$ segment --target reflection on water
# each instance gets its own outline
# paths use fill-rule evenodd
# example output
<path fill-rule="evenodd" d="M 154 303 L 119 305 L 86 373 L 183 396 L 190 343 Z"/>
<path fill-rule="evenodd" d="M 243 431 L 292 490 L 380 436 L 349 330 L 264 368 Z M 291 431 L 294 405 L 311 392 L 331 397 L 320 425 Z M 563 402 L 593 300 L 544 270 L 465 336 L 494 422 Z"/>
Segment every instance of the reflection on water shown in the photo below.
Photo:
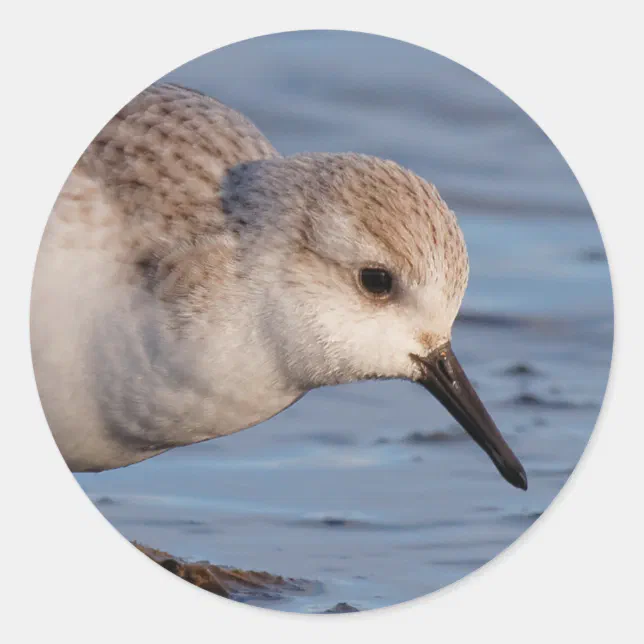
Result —
<path fill-rule="evenodd" d="M 259 428 L 175 451 L 121 470 L 77 477 L 99 508 L 125 536 L 184 557 L 321 581 L 321 594 L 253 602 L 291 611 L 322 611 L 342 601 L 362 609 L 388 605 L 425 594 L 461 578 L 501 552 L 541 515 L 573 470 L 593 429 L 607 380 L 612 344 L 612 306 L 609 276 L 601 239 L 587 202 L 565 162 L 537 126 L 504 95 L 468 71 L 443 58 L 403 43 L 358 34 L 307 32 L 256 39 L 201 58 L 170 74 L 170 79 L 212 94 L 248 115 L 284 154 L 306 151 L 355 151 L 392 158 L 433 182 L 459 217 L 471 256 L 472 278 L 454 334 L 454 347 L 491 412 L 528 472 L 530 489 L 524 494 L 505 483 L 489 460 L 424 390 L 404 382 L 366 383 L 316 391 Z"/>

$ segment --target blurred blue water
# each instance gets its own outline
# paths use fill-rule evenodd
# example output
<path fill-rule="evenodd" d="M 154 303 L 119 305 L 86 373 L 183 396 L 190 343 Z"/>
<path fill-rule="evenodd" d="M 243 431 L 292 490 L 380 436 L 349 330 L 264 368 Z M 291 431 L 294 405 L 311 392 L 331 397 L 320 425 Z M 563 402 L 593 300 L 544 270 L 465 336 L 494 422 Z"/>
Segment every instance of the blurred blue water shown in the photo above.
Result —
<path fill-rule="evenodd" d="M 169 79 L 213 95 L 249 116 L 284 154 L 306 151 L 355 151 L 392 158 L 433 182 L 459 217 L 469 248 L 473 273 L 454 336 L 454 347 L 495 419 L 527 469 L 531 488 L 524 494 L 505 484 L 485 455 L 454 425 L 445 411 L 421 389 L 403 382 L 368 383 L 316 391 L 274 419 L 250 431 L 171 452 L 129 468 L 77 478 L 106 516 L 125 536 L 182 556 L 322 581 L 323 594 L 262 604 L 285 610 L 318 611 L 344 600 L 362 609 L 408 600 L 451 583 L 493 558 L 537 519 L 566 481 L 587 443 L 600 407 L 609 371 L 612 341 L 612 305 L 609 274 L 598 229 L 582 191 L 562 157 L 535 123 L 502 93 L 471 72 L 439 56 L 397 41 L 343 32 L 300 32 L 261 38 L 224 48 L 170 73 Z M 507 374 L 507 368 L 526 364 L 533 374 Z M 425 432 L 425 441 L 408 439 L 412 432 Z"/>

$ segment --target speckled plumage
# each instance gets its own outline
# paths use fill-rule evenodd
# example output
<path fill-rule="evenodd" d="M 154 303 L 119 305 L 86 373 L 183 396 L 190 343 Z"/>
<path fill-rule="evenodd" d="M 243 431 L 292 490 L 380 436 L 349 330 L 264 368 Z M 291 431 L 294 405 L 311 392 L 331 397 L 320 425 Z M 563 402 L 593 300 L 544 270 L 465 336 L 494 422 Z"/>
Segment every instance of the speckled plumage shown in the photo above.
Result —
<path fill-rule="evenodd" d="M 432 185 L 393 162 L 356 154 L 309 154 L 283 158 L 249 120 L 214 99 L 177 86 L 157 84 L 139 95 L 106 125 L 79 160 L 58 197 L 44 234 L 35 274 L 32 301 L 32 345 L 37 382 L 47 418 L 66 462 L 75 470 L 103 470 L 142 460 L 172 447 L 232 433 L 270 417 L 314 387 L 369 378 L 415 378 L 417 366 L 408 354 L 428 350 L 447 340 L 468 280 L 467 252 L 455 218 Z M 368 297 L 359 287 L 357 273 L 364 266 L 384 266 L 395 276 L 396 292 L 385 302 Z"/>

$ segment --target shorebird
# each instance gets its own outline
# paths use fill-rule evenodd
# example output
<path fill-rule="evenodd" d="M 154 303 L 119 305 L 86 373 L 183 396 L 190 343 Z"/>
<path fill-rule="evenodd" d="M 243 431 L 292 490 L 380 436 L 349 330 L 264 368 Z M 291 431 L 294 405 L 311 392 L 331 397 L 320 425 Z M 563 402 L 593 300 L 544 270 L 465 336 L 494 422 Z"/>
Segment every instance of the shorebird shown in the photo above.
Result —
<path fill-rule="evenodd" d="M 528 477 L 472 387 L 451 348 L 451 330 L 467 285 L 469 266 L 464 239 L 456 219 L 433 185 L 392 161 L 353 153 L 282 156 L 247 118 L 213 98 L 176 85 L 158 84 L 146 89 L 114 116 L 87 148 L 64 185 L 48 221 L 38 255 L 32 291 L 31 329 L 34 369 L 44 412 L 62 456 L 73 471 L 99 471 L 133 464 L 173 448 L 226 435 L 256 425 L 280 412 L 316 387 L 370 379 L 405 379 L 419 383 L 435 396 L 491 458 L 505 480 L 526 490 Z"/>

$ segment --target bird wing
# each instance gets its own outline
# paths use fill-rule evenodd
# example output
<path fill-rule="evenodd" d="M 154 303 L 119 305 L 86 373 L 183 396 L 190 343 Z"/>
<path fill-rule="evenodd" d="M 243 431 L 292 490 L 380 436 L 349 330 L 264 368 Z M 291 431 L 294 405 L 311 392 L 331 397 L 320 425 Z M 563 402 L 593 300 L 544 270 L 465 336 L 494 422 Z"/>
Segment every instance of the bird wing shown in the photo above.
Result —
<path fill-rule="evenodd" d="M 37 260 L 32 290 L 31 332 L 34 367 L 43 405 L 61 451 L 74 469 L 102 469 L 120 462 L 119 447 L 105 441 L 106 424 L 105 397 L 113 402 L 110 419 L 118 416 L 125 389 L 130 388 L 130 399 L 142 400 L 150 379 L 160 376 L 151 366 L 156 353 L 157 336 L 149 330 L 165 328 L 160 322 L 180 320 L 186 306 L 200 307 L 200 279 L 211 267 L 222 276 L 235 249 L 235 238 L 227 229 L 219 197 L 220 184 L 227 170 L 238 163 L 279 156 L 273 147 L 252 123 L 224 104 L 194 91 L 167 84 L 151 86 L 125 106 L 104 127 L 82 155 L 59 194 L 44 233 Z M 157 271 L 171 274 L 156 285 L 153 281 Z"/>
<path fill-rule="evenodd" d="M 254 125 L 242 115 L 218 101 L 196 91 L 169 84 L 158 84 L 150 87 L 135 98 L 116 114 L 94 139 L 79 161 L 74 171 L 96 180 L 107 197 L 124 218 L 123 225 L 131 236 L 140 230 L 159 239 L 163 236 L 174 244 L 192 240 L 205 233 L 213 233 L 225 225 L 219 194 L 220 184 L 227 170 L 238 163 L 279 156 L 276 150 Z"/>

